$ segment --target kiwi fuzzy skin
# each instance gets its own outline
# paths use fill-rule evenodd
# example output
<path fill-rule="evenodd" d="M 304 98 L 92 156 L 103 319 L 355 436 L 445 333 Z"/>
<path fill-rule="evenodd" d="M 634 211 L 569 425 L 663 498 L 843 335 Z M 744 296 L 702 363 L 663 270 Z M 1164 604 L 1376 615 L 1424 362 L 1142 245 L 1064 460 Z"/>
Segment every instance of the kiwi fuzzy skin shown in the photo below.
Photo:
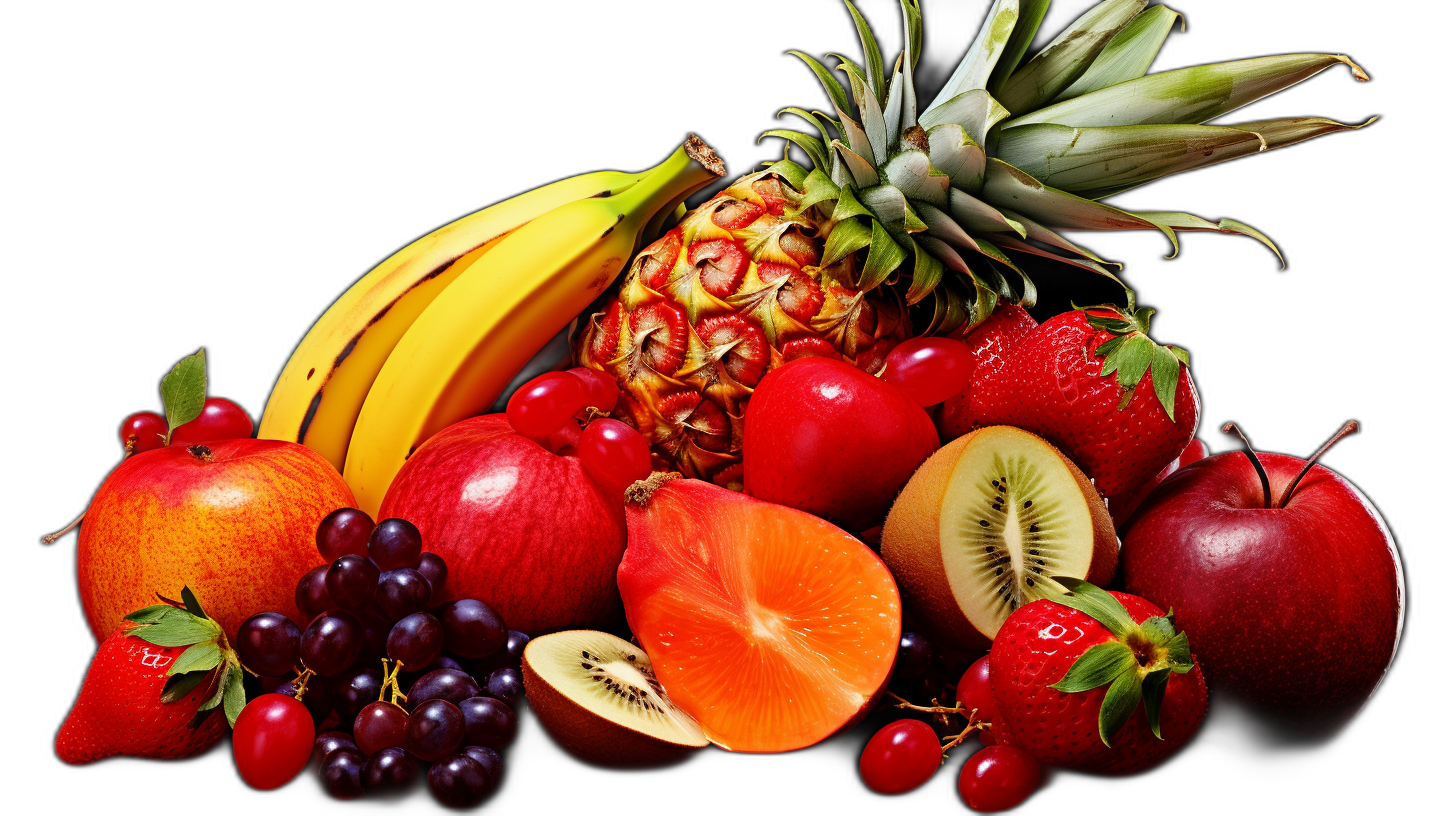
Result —
<path fill-rule="evenodd" d="M 532 710 L 555 741 L 575 756 L 590 763 L 615 768 L 648 767 L 680 761 L 699 747 L 668 742 L 634 730 L 598 715 L 575 701 L 544 680 L 527 662 L 523 661 L 522 672 L 525 693 Z"/>
<path fill-rule="evenodd" d="M 967 433 L 944 446 L 920 467 L 897 498 L 883 527 L 881 553 L 908 601 L 934 641 L 970 652 L 988 650 L 991 640 L 968 620 L 957 603 L 945 571 L 939 538 L 942 507 L 953 474 L 965 448 L 976 435 L 998 430 L 998 426 L 990 426 Z M 1112 519 L 1101 496 L 1080 469 L 1056 447 L 1048 443 L 1075 478 L 1090 511 L 1094 533 L 1092 562 L 1086 580 L 1101 587 L 1110 583 L 1117 569 L 1118 543 Z"/>

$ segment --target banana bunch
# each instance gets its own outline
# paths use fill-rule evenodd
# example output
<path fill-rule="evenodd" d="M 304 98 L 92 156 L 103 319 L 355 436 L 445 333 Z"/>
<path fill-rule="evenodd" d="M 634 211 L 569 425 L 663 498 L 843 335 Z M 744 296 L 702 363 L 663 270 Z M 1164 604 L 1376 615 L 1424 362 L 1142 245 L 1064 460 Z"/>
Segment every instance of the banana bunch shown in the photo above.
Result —
<path fill-rule="evenodd" d="M 724 174 L 723 164 L 706 144 L 691 134 L 685 144 L 658 166 L 637 174 L 607 171 L 567 178 L 467 215 L 420 238 L 379 264 L 342 295 L 310 329 L 279 376 L 260 423 L 258 437 L 299 442 L 320 453 L 344 474 L 361 509 L 375 515 L 393 477 L 416 447 L 447 425 L 486 411 L 533 355 L 605 290 L 631 259 L 642 234 L 657 228 L 688 196 Z"/>

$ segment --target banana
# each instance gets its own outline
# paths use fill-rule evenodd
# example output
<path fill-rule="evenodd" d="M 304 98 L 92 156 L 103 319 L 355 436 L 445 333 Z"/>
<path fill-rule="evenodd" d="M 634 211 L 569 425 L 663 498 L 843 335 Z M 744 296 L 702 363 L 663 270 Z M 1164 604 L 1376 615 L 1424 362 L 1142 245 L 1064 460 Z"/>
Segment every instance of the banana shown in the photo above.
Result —
<path fill-rule="evenodd" d="M 573 201 L 623 192 L 644 175 L 605 170 L 567 178 L 482 209 L 439 228 L 405 246 L 357 281 L 321 316 L 295 350 L 272 391 L 259 426 L 259 438 L 297 442 L 314 449 L 342 471 L 355 422 L 367 394 L 390 353 L 405 332 L 445 288 L 498 241 L 538 216 Z"/>
<path fill-rule="evenodd" d="M 361 509 L 375 515 L 394 476 L 417 447 L 443 427 L 487 410 L 515 373 L 545 343 L 607 288 L 630 260 L 643 230 L 660 211 L 670 210 L 690 194 L 723 175 L 723 163 L 700 139 L 690 135 L 686 144 L 623 193 L 566 204 L 516 230 L 478 258 L 428 306 L 393 349 L 358 414 L 343 473 Z"/>

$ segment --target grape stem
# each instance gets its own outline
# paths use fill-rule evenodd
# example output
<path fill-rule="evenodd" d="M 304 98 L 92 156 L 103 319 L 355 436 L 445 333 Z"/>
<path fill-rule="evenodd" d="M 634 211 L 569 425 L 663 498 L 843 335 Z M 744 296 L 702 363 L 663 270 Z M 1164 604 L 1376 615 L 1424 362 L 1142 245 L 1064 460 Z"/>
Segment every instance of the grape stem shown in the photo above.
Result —
<path fill-rule="evenodd" d="M 295 689 L 294 698 L 301 702 L 306 692 L 308 681 L 315 675 L 314 671 L 304 666 L 293 681 Z"/>
<path fill-rule="evenodd" d="M 953 707 L 940 706 L 937 699 L 932 699 L 932 706 L 922 706 L 914 704 L 892 692 L 886 692 L 897 701 L 893 707 L 935 714 L 956 714 L 962 716 L 968 716 L 963 706 L 959 702 Z"/>
<path fill-rule="evenodd" d="M 407 701 L 407 696 L 401 692 L 398 681 L 398 674 L 402 668 L 402 661 L 395 661 L 395 665 L 391 669 L 389 658 L 381 658 L 385 673 L 381 687 L 379 701 L 383 702 L 387 691 L 390 695 L 390 703 L 403 710 L 403 706 L 399 705 L 401 701 Z"/>
<path fill-rule="evenodd" d="M 950 751 L 964 742 L 974 732 L 988 728 L 990 724 L 984 721 L 975 721 L 974 715 L 977 711 L 973 710 L 969 716 L 970 721 L 966 728 L 957 735 L 941 739 L 947 743 L 941 747 L 943 761 Z"/>

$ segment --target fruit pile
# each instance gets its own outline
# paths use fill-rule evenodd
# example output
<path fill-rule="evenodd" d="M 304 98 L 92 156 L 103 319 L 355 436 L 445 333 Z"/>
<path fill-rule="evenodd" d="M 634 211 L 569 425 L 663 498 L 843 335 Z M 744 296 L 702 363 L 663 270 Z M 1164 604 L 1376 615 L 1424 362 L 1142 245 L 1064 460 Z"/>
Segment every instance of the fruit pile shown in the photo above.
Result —
<path fill-rule="evenodd" d="M 850 87 L 800 52 L 828 92 L 835 118 L 793 109 L 819 132 L 770 131 L 798 151 L 732 183 L 691 212 L 683 200 L 724 174 L 723 162 L 696 136 L 650 171 L 577 175 L 468 215 L 408 245 L 357 282 L 315 324 L 284 368 L 257 429 L 235 402 L 207 397 L 204 353 L 185 358 L 162 380 L 163 411 L 130 415 L 120 430 L 125 454 L 81 519 L 78 580 L 87 618 L 101 645 L 55 745 L 59 758 L 77 765 L 115 754 L 174 759 L 202 752 L 228 732 L 241 779 L 261 791 L 287 784 L 316 758 L 324 790 L 342 800 L 409 788 L 419 774 L 446 807 L 478 806 L 499 785 L 521 698 L 560 747 L 590 762 L 621 767 L 671 763 L 707 746 L 766 753 L 803 749 L 870 723 L 858 770 L 870 791 L 898 795 L 924 785 L 961 745 L 980 744 L 958 773 L 959 798 L 975 811 L 1012 809 L 1033 794 L 1054 767 L 1118 776 L 1153 768 L 1197 736 L 1214 688 L 1293 730 L 1331 729 L 1355 714 L 1388 670 L 1401 636 L 1405 585 L 1393 538 L 1373 505 L 1318 458 L 1358 427 L 1352 422 L 1308 460 L 1245 449 L 1212 455 L 1197 437 L 1201 410 L 1186 351 L 1153 340 L 1151 316 L 1105 262 L 1057 229 L 1146 229 L 1237 233 L 1274 245 L 1250 226 L 1174 212 L 1127 213 L 1103 199 L 1165 176 L 1353 127 L 1311 117 L 1214 126 L 1207 122 L 1338 64 L 1366 76 L 1346 57 L 1301 53 L 1147 74 L 1178 13 L 1138 0 L 1102 0 L 1035 55 L 1028 53 L 1048 3 L 998 0 L 966 58 L 925 106 L 913 82 L 923 36 L 919 2 L 902 0 L 905 51 L 889 64 L 856 6 L 846 3 L 864 50 L 863 65 L 839 58 Z"/>

